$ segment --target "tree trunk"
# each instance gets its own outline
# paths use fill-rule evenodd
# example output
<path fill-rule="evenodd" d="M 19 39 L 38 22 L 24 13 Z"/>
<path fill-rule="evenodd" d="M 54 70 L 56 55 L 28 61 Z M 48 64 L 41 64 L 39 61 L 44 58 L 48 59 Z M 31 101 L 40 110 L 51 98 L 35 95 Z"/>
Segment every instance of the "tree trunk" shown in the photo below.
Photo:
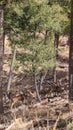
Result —
<path fill-rule="evenodd" d="M 3 69 L 3 10 L 1 6 L 0 8 L 0 114 L 2 114 L 4 112 L 3 107 L 3 96 L 2 83 Z"/>
<path fill-rule="evenodd" d="M 9 78 L 8 83 L 7 92 L 11 91 L 10 90 L 10 88 L 12 77 L 12 73 L 14 68 L 14 64 L 16 53 L 16 46 L 15 44 L 14 49 L 13 56 L 11 65 Z"/>
<path fill-rule="evenodd" d="M 71 101 L 72 100 L 73 102 L 73 0 L 71 0 L 71 24 L 70 37 L 70 41 L 69 54 L 69 100 Z"/>
<path fill-rule="evenodd" d="M 54 44 L 57 50 L 56 51 L 56 56 L 58 52 L 59 38 L 59 34 L 55 33 L 55 39 Z"/>
<path fill-rule="evenodd" d="M 38 85 L 37 80 L 37 73 L 35 73 L 35 83 L 36 93 L 39 100 L 41 103 L 41 97 L 40 97 Z"/>
<path fill-rule="evenodd" d="M 45 79 L 48 72 L 48 71 L 49 70 L 45 71 L 44 75 L 41 77 L 40 84 L 40 90 L 44 89 L 43 88 L 42 85 Z"/>
<path fill-rule="evenodd" d="M 58 48 L 59 40 L 59 36 L 56 32 L 55 35 L 54 45 L 55 51 L 55 56 L 54 60 L 55 62 L 55 66 L 53 70 L 54 78 L 54 82 L 57 82 L 57 78 L 56 65 L 56 61 L 58 53 Z"/>

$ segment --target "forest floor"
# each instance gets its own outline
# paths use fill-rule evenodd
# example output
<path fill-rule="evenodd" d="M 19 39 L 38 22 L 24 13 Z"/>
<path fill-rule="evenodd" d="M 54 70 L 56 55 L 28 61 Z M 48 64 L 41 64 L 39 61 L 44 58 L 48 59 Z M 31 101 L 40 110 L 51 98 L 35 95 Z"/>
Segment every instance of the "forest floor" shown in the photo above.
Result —
<path fill-rule="evenodd" d="M 72 108 L 73 106 L 69 106 L 68 93 L 69 80 L 68 76 L 69 74 L 68 70 L 69 64 L 69 47 L 67 43 L 68 38 L 66 37 L 61 37 L 60 40 L 59 48 L 58 53 L 56 64 L 57 64 L 56 69 L 57 81 L 57 87 L 62 87 L 63 89 L 62 91 L 58 91 L 56 96 L 53 93 L 53 87 L 56 85 L 54 84 L 52 76 L 53 76 L 53 72 L 52 70 L 48 70 L 47 74 L 43 83 L 43 89 L 40 93 L 41 98 L 41 102 L 39 102 L 39 101 L 36 94 L 34 82 L 34 74 L 30 73 L 24 73 L 23 69 L 21 66 L 17 69 L 18 70 L 14 69 L 12 74 L 11 91 L 13 92 L 12 99 L 13 97 L 12 101 L 14 102 L 14 104 L 10 104 L 13 103 L 9 100 L 8 99 L 5 93 L 7 88 L 9 76 L 10 66 L 10 60 L 12 57 L 12 51 L 10 46 L 9 45 L 8 41 L 6 41 L 5 47 L 4 60 L 4 64 L 3 68 L 4 72 L 3 78 L 3 82 L 4 102 L 4 115 L 0 121 L 0 130 L 43 130 L 64 130 L 68 129 L 66 128 L 68 123 L 73 122 L 73 112 Z M 24 101 L 22 102 L 20 101 L 20 97 L 19 97 L 21 92 L 24 92 Z M 18 53 L 20 51 L 25 51 L 22 49 L 18 49 Z M 52 88 L 52 89 L 46 89 L 48 88 Z M 59 81 L 60 84 L 58 84 Z"/>

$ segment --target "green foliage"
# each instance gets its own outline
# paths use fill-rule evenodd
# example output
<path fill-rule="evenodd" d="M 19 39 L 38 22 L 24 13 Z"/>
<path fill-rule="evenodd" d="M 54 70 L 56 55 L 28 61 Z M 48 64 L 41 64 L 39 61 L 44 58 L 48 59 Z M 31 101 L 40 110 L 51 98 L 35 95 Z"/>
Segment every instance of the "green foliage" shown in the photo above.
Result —
<path fill-rule="evenodd" d="M 55 33 L 62 34 L 69 31 L 69 20 L 68 16 L 69 10 L 69 1 L 67 0 L 65 7 L 63 4 L 65 4 L 65 0 L 63 2 L 63 3 L 59 0 L 51 0 L 49 4 L 48 1 L 49 0 L 27 0 L 17 0 L 19 1 L 13 0 L 7 0 L 7 4 L 5 0 L 1 0 L 1 4 L 3 4 L 4 10 L 4 27 L 6 35 L 8 35 L 9 38 L 12 44 L 16 44 L 20 47 L 21 46 L 26 49 L 29 50 L 30 54 L 25 54 L 25 51 L 23 56 L 18 60 L 22 61 L 22 63 L 26 62 L 30 65 L 28 66 L 32 66 L 30 70 L 39 71 L 43 69 L 48 69 L 48 67 L 49 67 L 53 68 L 55 64 L 54 63 L 55 50 L 53 44 L 54 39 L 54 35 Z M 68 9 L 68 11 L 65 10 Z"/>
<path fill-rule="evenodd" d="M 15 59 L 14 68 L 16 70 L 21 66 L 20 61 L 16 60 Z"/>
<path fill-rule="evenodd" d="M 52 68 L 54 67 L 54 55 L 55 57 L 54 49 L 53 45 L 48 44 L 46 45 L 45 45 L 42 43 L 37 42 L 35 45 L 35 43 L 31 43 L 30 46 L 29 44 L 27 48 L 28 52 L 27 54 L 25 50 L 24 52 L 26 53 L 21 54 L 19 58 L 19 59 L 24 66 L 27 64 L 25 63 L 29 64 L 30 68 L 29 66 L 30 71 L 35 71 L 35 72 L 38 71 L 43 70 L 41 69 L 45 70 L 49 68 L 49 67 Z M 33 69 L 34 67 L 34 70 Z"/>
<path fill-rule="evenodd" d="M 60 118 L 57 126 L 58 128 L 62 128 L 66 127 L 66 121 L 65 120 Z"/>
<path fill-rule="evenodd" d="M 73 123 L 69 123 L 67 126 L 67 130 L 73 130 Z"/>
<path fill-rule="evenodd" d="M 32 65 L 35 70 L 36 71 L 44 69 L 43 70 L 50 68 L 48 67 L 51 67 L 51 69 L 54 65 L 54 58 L 53 58 L 55 54 L 54 53 L 54 47 L 53 46 L 49 44 L 45 45 L 42 43 L 37 43 L 35 44 L 33 43 L 30 49 L 30 50 L 32 53 Z"/>
<path fill-rule="evenodd" d="M 17 39 L 18 33 L 21 37 L 25 36 L 26 37 L 28 37 L 28 32 L 32 32 L 32 33 L 36 31 L 40 31 L 40 32 L 48 30 L 49 32 L 50 34 L 50 32 L 54 33 L 56 32 L 61 33 L 65 32 L 66 28 L 68 28 L 69 22 L 69 20 L 67 16 L 67 13 L 62 6 L 60 6 L 59 2 L 55 3 L 57 2 L 51 2 L 53 3 L 52 6 L 50 6 L 46 3 L 48 3 L 48 0 L 44 1 L 45 2 L 39 0 L 38 2 L 38 0 L 32 1 L 34 0 L 31 0 L 27 1 L 21 1 L 20 3 L 16 2 L 16 3 L 14 2 L 10 4 L 7 4 L 7 5 L 5 9 L 5 28 L 6 26 L 5 31 L 6 29 L 8 33 L 13 43 L 14 39 L 16 43 L 18 41 L 19 41 L 18 37 Z M 22 35 L 24 32 L 24 35 L 22 36 Z M 22 43 L 21 40 L 20 41 L 20 43 Z M 33 36 L 32 34 L 31 36 Z M 20 38 L 22 39 L 24 38 Z"/>
<path fill-rule="evenodd" d="M 14 63 L 14 69 L 17 70 L 21 64 L 20 65 L 20 61 L 16 59 Z M 8 65 L 11 66 L 11 61 L 12 63 L 11 59 L 9 60 L 8 61 Z"/>

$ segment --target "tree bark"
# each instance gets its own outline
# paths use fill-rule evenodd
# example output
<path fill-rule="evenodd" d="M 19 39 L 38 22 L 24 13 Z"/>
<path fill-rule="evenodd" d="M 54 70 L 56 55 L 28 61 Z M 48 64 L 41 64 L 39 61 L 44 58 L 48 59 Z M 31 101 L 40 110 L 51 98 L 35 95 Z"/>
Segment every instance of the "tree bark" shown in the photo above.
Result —
<path fill-rule="evenodd" d="M 70 36 L 70 41 L 69 54 L 69 100 L 71 101 L 72 100 L 73 102 L 73 0 L 71 0 L 71 23 Z"/>
<path fill-rule="evenodd" d="M 3 107 L 3 96 L 2 83 L 3 69 L 3 49 L 4 51 L 3 46 L 3 10 L 1 6 L 0 9 L 0 114 L 2 114 L 4 112 Z"/>
<path fill-rule="evenodd" d="M 48 70 L 44 72 L 46 73 L 41 77 L 40 86 L 40 90 L 44 89 L 43 88 L 42 85 L 45 79 L 48 72 Z"/>
<path fill-rule="evenodd" d="M 15 44 L 14 49 L 13 56 L 11 65 L 9 78 L 8 83 L 7 92 L 11 91 L 10 90 L 10 88 L 12 77 L 12 73 L 14 68 L 14 64 L 16 53 L 16 46 Z"/>
<path fill-rule="evenodd" d="M 37 82 L 37 73 L 35 73 L 35 83 L 36 93 L 39 100 L 41 103 L 41 98 L 39 92 L 39 90 Z"/>
<path fill-rule="evenodd" d="M 56 65 L 56 61 L 58 53 L 58 48 L 59 40 L 59 36 L 56 32 L 55 35 L 54 45 L 55 51 L 55 56 L 54 60 L 55 62 L 55 66 L 53 70 L 54 78 L 54 82 L 57 82 L 57 78 Z"/>

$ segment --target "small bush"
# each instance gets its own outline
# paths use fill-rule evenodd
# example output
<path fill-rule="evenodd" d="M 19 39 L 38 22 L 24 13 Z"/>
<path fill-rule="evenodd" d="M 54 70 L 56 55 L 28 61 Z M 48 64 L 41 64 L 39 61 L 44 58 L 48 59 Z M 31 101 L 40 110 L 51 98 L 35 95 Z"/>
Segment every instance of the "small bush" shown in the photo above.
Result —
<path fill-rule="evenodd" d="M 69 123 L 67 126 L 67 130 L 73 130 L 73 123 Z"/>
<path fill-rule="evenodd" d="M 65 120 L 60 118 L 58 122 L 57 128 L 62 128 L 66 127 L 66 121 Z"/>

